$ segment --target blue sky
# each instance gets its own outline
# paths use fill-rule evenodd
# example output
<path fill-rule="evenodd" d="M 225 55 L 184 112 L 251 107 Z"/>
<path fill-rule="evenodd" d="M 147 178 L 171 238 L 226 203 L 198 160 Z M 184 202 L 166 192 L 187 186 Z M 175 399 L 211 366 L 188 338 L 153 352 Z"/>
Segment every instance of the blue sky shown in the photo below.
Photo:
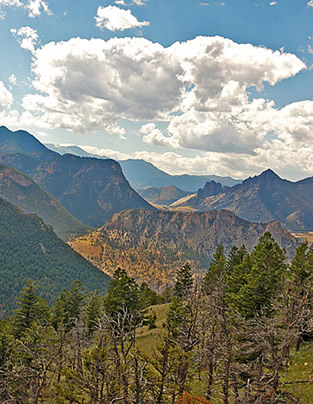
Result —
<path fill-rule="evenodd" d="M 0 74 L 0 122 L 12 129 L 24 128 L 46 143 L 77 144 L 89 151 L 118 159 L 142 158 L 171 173 L 216 174 L 241 178 L 259 173 L 269 167 L 282 176 L 293 180 L 313 175 L 313 1 L 305 0 L 226 0 L 222 1 L 200 0 L 118 0 L 112 1 L 0 0 L 0 49 L 1 53 Z"/>

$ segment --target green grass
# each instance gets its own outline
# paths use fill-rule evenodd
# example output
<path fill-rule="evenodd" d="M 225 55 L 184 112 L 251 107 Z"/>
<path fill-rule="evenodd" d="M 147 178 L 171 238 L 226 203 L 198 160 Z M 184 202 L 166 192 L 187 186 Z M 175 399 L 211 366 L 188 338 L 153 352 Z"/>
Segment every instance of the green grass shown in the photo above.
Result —
<path fill-rule="evenodd" d="M 291 363 L 287 372 L 284 378 L 282 378 L 282 382 L 285 383 L 284 389 L 292 393 L 298 397 L 301 401 L 301 403 L 308 404 L 313 403 L 313 342 L 303 344 L 300 348 L 299 352 L 292 352 L 291 359 Z M 309 381 L 304 383 L 293 383 L 296 381 Z"/>
<path fill-rule="evenodd" d="M 165 323 L 168 309 L 169 305 L 167 304 L 163 304 L 157 305 L 152 306 L 147 309 L 147 314 L 155 313 L 157 318 L 156 323 L 156 328 L 149 330 L 149 326 L 144 326 L 139 329 L 137 335 L 137 342 L 138 346 L 144 353 L 148 355 L 152 353 L 154 348 L 156 348 L 157 344 L 160 339 L 160 335 L 163 329 L 163 324 Z"/>
<path fill-rule="evenodd" d="M 282 385 L 281 390 L 290 392 L 300 400 L 300 403 L 307 404 L 313 404 L 313 342 L 309 342 L 301 345 L 299 353 L 292 349 L 291 356 L 290 365 L 286 373 L 281 379 Z M 163 329 L 163 324 L 165 323 L 169 304 L 150 306 L 147 310 L 148 314 L 155 313 L 157 317 L 156 328 L 149 330 L 148 326 L 143 326 L 138 330 L 137 339 L 138 346 L 142 351 L 146 355 L 152 354 L 158 343 Z M 198 396 L 202 396 L 206 388 L 206 382 L 205 377 L 201 380 L 194 376 L 191 386 L 192 393 Z M 218 394 L 212 397 L 212 402 L 217 403 L 222 402 L 220 398 L 216 398 L 219 396 Z M 295 383 L 293 382 L 306 381 L 303 383 Z"/>

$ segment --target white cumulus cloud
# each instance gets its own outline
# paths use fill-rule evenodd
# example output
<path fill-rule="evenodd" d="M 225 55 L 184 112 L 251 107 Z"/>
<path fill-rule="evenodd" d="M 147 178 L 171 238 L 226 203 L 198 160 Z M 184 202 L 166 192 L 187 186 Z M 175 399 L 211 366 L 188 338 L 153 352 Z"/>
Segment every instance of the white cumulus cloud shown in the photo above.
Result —
<path fill-rule="evenodd" d="M 36 17 L 40 15 L 41 15 L 42 11 L 47 14 L 50 15 L 53 13 L 50 10 L 47 2 L 43 0 L 30 0 L 26 3 L 25 7 L 28 11 L 29 18 L 30 17 Z"/>
<path fill-rule="evenodd" d="M 10 91 L 7 89 L 2 81 L 0 81 L 0 112 L 9 107 L 10 107 L 13 102 L 13 97 Z"/>
<path fill-rule="evenodd" d="M 143 6 L 150 0 L 131 0 L 128 2 L 127 2 L 124 0 L 116 0 L 115 3 L 115 4 L 125 6 L 129 6 L 134 5 L 139 6 Z"/>
<path fill-rule="evenodd" d="M 143 142 L 159 146 L 167 146 L 174 147 L 177 146 L 171 143 L 171 139 L 169 139 L 165 136 L 164 135 L 161 130 L 158 129 L 155 123 L 150 123 L 142 126 L 140 130 L 140 133 L 144 135 L 143 138 Z"/>
<path fill-rule="evenodd" d="M 17 38 L 20 45 L 23 48 L 30 51 L 30 52 L 34 53 L 35 49 L 35 46 L 38 42 L 38 35 L 36 30 L 28 26 L 24 26 L 17 30 L 15 29 L 11 29 L 11 33 Z"/>
<path fill-rule="evenodd" d="M 1 125 L 12 126 L 10 127 L 15 127 L 18 125 L 18 121 L 19 115 L 17 111 L 13 109 L 11 109 L 13 102 L 14 101 L 12 93 L 8 90 L 2 81 L 0 81 L 0 119 Z"/>
<path fill-rule="evenodd" d="M 22 6 L 23 3 L 19 0 L 0 0 L 0 5 L 6 7 L 18 7 Z"/>
<path fill-rule="evenodd" d="M 102 29 L 107 29 L 113 31 L 121 31 L 132 28 L 148 26 L 150 22 L 145 21 L 140 22 L 131 12 L 131 10 L 125 10 L 115 6 L 111 6 L 103 7 L 99 6 L 97 10 L 96 21 L 96 26 Z"/>
<path fill-rule="evenodd" d="M 161 45 L 153 43 L 143 38 L 114 38 L 108 41 L 97 39 L 86 40 L 78 38 L 65 42 L 51 43 L 36 50 L 34 63 L 32 68 L 35 78 L 33 84 L 38 93 L 24 97 L 23 104 L 28 111 L 33 111 L 36 115 L 40 114 L 41 120 L 53 126 L 57 125 L 72 130 L 84 132 L 100 129 L 107 130 L 117 125 L 117 121 L 121 118 L 136 120 L 149 120 L 166 116 L 168 112 L 176 109 L 182 95 L 182 85 L 177 77 L 182 71 L 175 56 L 170 54 Z"/>
<path fill-rule="evenodd" d="M 28 16 L 32 18 L 35 17 L 40 16 L 43 12 L 49 15 L 53 14 L 52 13 L 47 2 L 43 0 L 0 0 L 0 7 L 3 8 L 10 7 L 21 8 L 25 9 L 28 13 Z M 4 16 L 3 12 L 1 16 Z"/>
<path fill-rule="evenodd" d="M 312 150 L 310 139 L 313 128 L 313 101 L 304 101 L 290 104 L 280 109 L 276 107 L 274 102 L 260 97 L 250 99 L 249 90 L 253 86 L 259 93 L 266 82 L 273 86 L 280 81 L 294 76 L 306 67 L 302 61 L 294 55 L 248 44 L 239 44 L 231 40 L 220 37 L 199 37 L 185 42 L 178 42 L 166 47 L 143 38 L 113 38 L 109 40 L 74 38 L 68 41 L 50 43 L 34 49 L 32 69 L 34 93 L 23 97 L 24 114 L 21 118 L 23 122 L 45 128 L 61 127 L 74 132 L 87 133 L 97 131 L 112 133 L 124 138 L 128 135 L 121 122 L 126 119 L 135 122 L 151 122 L 140 127 L 139 135 L 146 144 L 175 149 L 176 157 L 166 164 L 157 153 L 153 155 L 154 162 L 166 169 L 196 172 L 210 169 L 223 176 L 229 172 L 238 177 L 244 176 L 245 172 L 257 173 L 267 165 L 273 167 L 272 162 L 283 172 L 289 169 L 288 152 L 293 158 L 297 172 L 308 173 L 312 170 L 309 163 Z M 184 150 L 195 150 L 198 154 L 197 167 L 189 158 L 179 155 Z M 163 122 L 161 130 L 158 124 L 159 120 Z M 148 157 L 153 162 L 150 153 Z"/>

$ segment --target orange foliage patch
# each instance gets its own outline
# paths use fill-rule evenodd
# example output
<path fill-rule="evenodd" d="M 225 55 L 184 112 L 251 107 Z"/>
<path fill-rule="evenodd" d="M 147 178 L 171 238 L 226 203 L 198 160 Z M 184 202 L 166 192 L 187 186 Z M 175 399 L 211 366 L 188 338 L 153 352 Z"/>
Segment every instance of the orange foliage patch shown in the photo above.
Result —
<path fill-rule="evenodd" d="M 177 404 L 212 404 L 204 398 L 198 397 L 193 396 L 186 392 L 184 392 L 182 396 L 178 398 Z"/>

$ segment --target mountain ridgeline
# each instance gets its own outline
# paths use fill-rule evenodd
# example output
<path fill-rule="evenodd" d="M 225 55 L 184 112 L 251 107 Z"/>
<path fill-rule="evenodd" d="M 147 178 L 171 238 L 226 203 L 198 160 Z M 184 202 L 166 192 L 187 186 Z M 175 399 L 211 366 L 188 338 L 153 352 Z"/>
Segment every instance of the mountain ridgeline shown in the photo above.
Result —
<path fill-rule="evenodd" d="M 118 212 L 125 209 L 138 208 L 149 210 L 155 209 L 134 191 L 126 180 L 118 163 L 112 160 L 104 160 L 78 157 L 68 154 L 63 156 L 59 156 L 52 160 L 43 162 L 33 170 L 30 174 L 34 180 L 46 190 L 59 200 L 62 205 L 73 215 L 84 223 L 94 227 L 99 227 L 112 217 L 114 213 Z"/>
<path fill-rule="evenodd" d="M 226 209 L 230 210 L 243 219 L 254 222 L 267 222 L 275 220 L 279 220 L 286 229 L 295 232 L 312 231 L 313 227 L 313 178 L 309 178 L 296 182 L 292 182 L 281 178 L 271 170 L 266 170 L 260 175 L 247 179 L 240 184 L 230 187 L 224 186 L 213 181 L 206 183 L 203 189 L 199 190 L 196 196 L 181 204 L 176 203 L 176 206 L 187 206 L 202 211 L 217 209 Z"/>
<path fill-rule="evenodd" d="M 75 218 L 54 198 L 39 186 L 29 177 L 14 168 L 0 164 L 0 197 L 21 208 L 26 213 L 32 213 L 42 218 L 45 223 L 52 226 L 56 234 L 64 240 L 67 241 L 75 236 L 86 234 L 92 228 L 85 225 Z"/>
<path fill-rule="evenodd" d="M 140 191 L 139 190 L 139 194 L 146 200 L 151 203 L 158 205 L 170 205 L 174 202 L 191 194 L 190 192 L 184 191 L 172 185 L 167 186 L 158 188 L 154 187 L 149 187 Z"/>
<path fill-rule="evenodd" d="M 42 159 L 47 159 L 51 156 L 58 154 L 48 149 L 38 140 L 32 135 L 26 131 L 20 130 L 13 132 L 4 126 L 0 126 L 0 154 L 17 154 L 21 153 L 32 154 Z"/>
<path fill-rule="evenodd" d="M 169 186 L 173 186 L 191 192 L 196 192 L 198 188 L 203 186 L 208 181 L 214 180 L 228 186 L 232 186 L 241 182 L 230 177 L 225 177 L 214 175 L 190 175 L 186 174 L 178 175 L 171 175 L 159 169 L 152 164 L 146 161 L 137 159 L 130 159 L 126 160 L 118 160 L 126 177 L 132 186 L 137 190 L 142 190 L 148 187 L 159 188 Z M 105 159 L 108 157 L 93 154 L 87 152 L 81 148 L 76 146 L 65 146 L 50 144 L 46 144 L 48 148 L 61 154 L 69 153 L 83 157 L 93 157 Z"/>
<path fill-rule="evenodd" d="M 0 127 L 0 162 L 6 165 L 14 167 L 29 176 L 46 191 L 52 195 L 74 216 L 88 226 L 99 227 L 112 217 L 114 213 L 127 209 L 137 208 L 149 210 L 155 209 L 132 189 L 124 176 L 120 166 L 116 161 L 81 157 L 68 154 L 62 156 L 48 149 L 31 135 L 24 131 L 12 132 L 4 127 Z"/>
<path fill-rule="evenodd" d="M 216 249 L 217 245 L 222 244 L 228 254 L 234 245 L 240 246 L 245 244 L 248 250 L 252 250 L 264 232 L 269 231 L 280 245 L 286 249 L 290 256 L 295 252 L 296 240 L 288 232 L 282 229 L 279 222 L 273 222 L 268 224 L 250 223 L 235 216 L 232 212 L 224 210 L 218 211 L 182 213 L 184 212 L 128 210 L 115 214 L 113 218 L 101 228 L 85 236 L 72 241 L 70 245 L 78 252 L 108 274 L 112 274 L 118 266 L 126 268 L 129 274 L 139 281 L 147 282 L 149 286 L 159 291 L 172 284 L 174 280 L 176 270 L 188 260 L 196 270 L 200 272 L 206 269 Z"/>
<path fill-rule="evenodd" d="M 28 280 L 36 281 L 40 287 L 41 294 L 49 303 L 53 303 L 58 295 L 62 292 L 64 288 L 69 288 L 75 280 L 80 280 L 87 291 L 99 290 L 102 294 L 106 291 L 109 280 L 108 276 L 99 270 L 74 251 L 55 234 L 50 226 L 45 225 L 41 218 L 35 215 L 27 215 L 18 208 L 0 198 L 0 273 L 1 277 L 0 290 L 0 317 L 7 315 L 16 307 L 16 299 Z"/>

